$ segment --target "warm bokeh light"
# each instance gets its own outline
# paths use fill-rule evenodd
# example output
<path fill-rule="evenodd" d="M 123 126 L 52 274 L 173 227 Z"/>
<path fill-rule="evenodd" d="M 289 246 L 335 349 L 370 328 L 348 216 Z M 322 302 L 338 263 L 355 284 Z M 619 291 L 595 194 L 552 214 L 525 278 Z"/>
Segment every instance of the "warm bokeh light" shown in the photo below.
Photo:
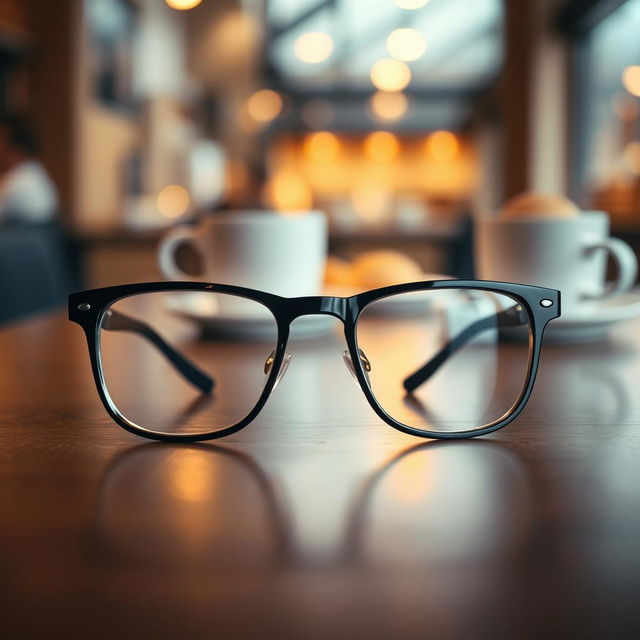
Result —
<path fill-rule="evenodd" d="M 398 28 L 391 32 L 387 39 L 386 43 L 389 54 L 396 59 L 407 62 L 416 60 L 422 56 L 426 49 L 426 40 L 424 35 L 416 29 L 412 28 Z"/>
<path fill-rule="evenodd" d="M 385 131 L 377 131 L 368 135 L 364 141 L 364 150 L 367 156 L 378 162 L 389 162 L 397 157 L 400 149 L 400 146 L 397 137 L 392 133 Z"/>
<path fill-rule="evenodd" d="M 414 134 L 403 138 L 381 125 L 378 130 L 383 136 L 371 136 L 365 150 L 365 135 L 338 135 L 340 151 L 332 162 L 313 162 L 305 152 L 303 141 L 295 133 L 275 135 L 270 150 L 271 175 L 292 174 L 301 179 L 313 195 L 307 197 L 315 205 L 326 205 L 336 225 L 346 228 L 357 224 L 353 206 L 346 206 L 345 195 L 351 199 L 354 186 L 363 183 L 381 185 L 393 195 L 398 194 L 399 208 L 392 211 L 399 225 L 411 218 L 416 208 L 414 201 L 419 202 L 417 215 L 411 219 L 422 219 L 425 200 L 444 198 L 454 203 L 470 198 L 477 187 L 479 176 L 477 156 L 472 146 L 464 144 L 463 138 L 459 138 L 459 149 L 454 161 L 440 162 L 426 152 L 424 138 L 415 139 Z M 359 210 L 373 211 L 372 218 L 379 209 L 369 204 L 365 208 L 362 202 L 369 203 L 370 198 L 359 188 L 356 200 L 362 205 Z M 273 208 L 266 189 L 263 193 L 266 205 Z"/>
<path fill-rule="evenodd" d="M 634 173 L 640 175 L 640 142 L 631 142 L 625 147 L 624 152 L 624 158 L 626 166 Z"/>
<path fill-rule="evenodd" d="M 313 199 L 311 191 L 306 181 L 294 172 L 282 171 L 274 175 L 268 182 L 265 188 L 264 199 L 266 204 L 280 211 L 302 211 L 310 209 L 312 205 Z"/>
<path fill-rule="evenodd" d="M 333 40 L 327 33 L 321 32 L 308 32 L 299 36 L 296 40 L 294 46 L 294 51 L 298 59 L 305 63 L 314 64 L 323 62 L 329 58 L 333 51 Z"/>
<path fill-rule="evenodd" d="M 625 68 L 622 74 L 622 80 L 623 84 L 629 93 L 640 98 L 640 65 L 633 65 Z"/>
<path fill-rule="evenodd" d="M 165 0 L 166 4 L 170 7 L 177 10 L 188 10 L 193 8 L 201 4 L 202 0 Z"/>
<path fill-rule="evenodd" d="M 612 109 L 619 119 L 630 122 L 636 119 L 640 116 L 640 106 L 638 101 L 626 94 L 620 93 L 616 93 L 612 100 Z"/>
<path fill-rule="evenodd" d="M 275 91 L 266 89 L 262 89 L 255 92 L 247 101 L 247 109 L 249 114 L 255 121 L 264 123 L 269 122 L 277 117 L 280 113 L 283 106 L 283 102 L 281 96 Z"/>
<path fill-rule="evenodd" d="M 390 92 L 378 91 L 370 98 L 370 108 L 373 115 L 376 119 L 391 122 L 401 119 L 408 111 L 409 101 L 405 94 L 398 92 Z"/>
<path fill-rule="evenodd" d="M 234 85 L 238 77 L 246 78 L 253 77 L 255 60 L 261 53 L 261 44 L 262 24 L 256 12 L 243 11 L 238 7 L 232 9 L 233 3 L 228 3 L 212 22 L 208 16 L 198 28 L 203 30 L 201 36 L 189 38 L 188 44 L 190 67 L 194 77 L 221 90 Z M 168 56 L 170 77 L 173 78 L 180 64 L 173 51 L 176 44 L 163 30 L 161 35 L 155 29 L 165 29 L 171 27 L 158 25 L 153 28 L 147 36 L 159 50 L 163 50 L 165 39 L 168 39 L 164 56 Z M 158 59 L 153 66 L 146 62 L 136 63 L 140 65 L 141 73 L 163 75 L 162 66 Z M 140 21 L 145 24 L 148 19 L 155 25 L 158 18 L 147 17 L 141 9 Z M 167 90 L 174 85 L 166 78 L 161 86 Z M 192 16 L 199 19 L 199 10 Z M 147 6 L 157 5 L 157 0 Z M 173 65 L 179 65 L 173 71 Z"/>
<path fill-rule="evenodd" d="M 377 61 L 372 67 L 370 74 L 371 80 L 375 87 L 382 91 L 401 91 L 411 82 L 411 72 L 408 66 L 402 61 L 390 58 Z"/>
<path fill-rule="evenodd" d="M 418 9 L 423 7 L 427 4 L 429 0 L 393 0 L 398 7 L 409 10 L 413 10 Z"/>
<path fill-rule="evenodd" d="M 184 214 L 188 211 L 190 204 L 190 197 L 188 191 L 183 187 L 179 185 L 169 185 L 161 190 L 157 197 L 156 204 L 159 212 L 166 218 L 177 218 Z"/>
<path fill-rule="evenodd" d="M 389 188 L 372 179 L 368 180 L 365 179 L 358 182 L 354 185 L 351 191 L 350 198 L 352 206 L 359 218 L 365 222 L 371 224 L 379 224 L 387 219 L 392 208 L 392 193 Z"/>
<path fill-rule="evenodd" d="M 315 162 L 326 163 L 334 161 L 338 156 L 340 149 L 340 143 L 337 137 L 332 133 L 325 131 L 321 131 L 310 134 L 305 138 L 304 145 L 304 154 L 310 160 Z"/>
<path fill-rule="evenodd" d="M 458 155 L 460 146 L 457 137 L 449 131 L 436 131 L 427 137 L 425 144 L 425 150 L 429 157 L 440 162 L 445 162 L 453 160 Z"/>

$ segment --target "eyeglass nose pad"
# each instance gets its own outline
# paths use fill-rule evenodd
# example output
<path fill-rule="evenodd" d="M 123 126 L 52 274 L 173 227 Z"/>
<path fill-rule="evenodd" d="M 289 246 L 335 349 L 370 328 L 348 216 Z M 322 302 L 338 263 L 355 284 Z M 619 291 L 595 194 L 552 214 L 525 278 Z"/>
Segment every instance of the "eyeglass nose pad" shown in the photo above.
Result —
<path fill-rule="evenodd" d="M 285 373 L 289 366 L 290 362 L 292 358 L 292 354 L 286 353 L 283 360 L 282 364 L 275 381 L 272 391 L 275 390 Z M 275 359 L 275 349 L 270 354 L 265 361 L 264 367 L 264 371 L 265 375 L 269 374 L 273 366 Z"/>
<path fill-rule="evenodd" d="M 358 386 L 360 386 L 357 377 L 351 356 L 347 349 L 342 352 L 343 359 L 347 367 L 353 378 Z M 359 348 L 359 356 L 361 361 L 363 365 L 365 377 L 370 386 L 370 380 L 368 372 L 371 371 L 371 366 L 370 362 L 363 351 Z"/>

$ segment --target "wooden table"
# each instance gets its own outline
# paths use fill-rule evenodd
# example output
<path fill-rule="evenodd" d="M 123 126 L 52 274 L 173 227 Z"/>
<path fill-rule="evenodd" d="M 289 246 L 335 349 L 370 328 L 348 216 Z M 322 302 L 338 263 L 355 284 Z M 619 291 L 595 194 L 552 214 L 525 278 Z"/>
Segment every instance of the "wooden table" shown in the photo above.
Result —
<path fill-rule="evenodd" d="M 522 417 L 500 432 L 471 441 L 427 442 L 396 432 L 376 418 L 342 364 L 339 338 L 293 344 L 294 362 L 268 406 L 254 424 L 223 442 L 190 446 L 144 442 L 113 424 L 97 400 L 81 330 L 58 313 L 0 331 L 0 637 L 284 637 L 531 638 L 637 637 L 640 611 L 640 323 L 618 326 L 608 343 L 545 348 L 535 392 Z"/>

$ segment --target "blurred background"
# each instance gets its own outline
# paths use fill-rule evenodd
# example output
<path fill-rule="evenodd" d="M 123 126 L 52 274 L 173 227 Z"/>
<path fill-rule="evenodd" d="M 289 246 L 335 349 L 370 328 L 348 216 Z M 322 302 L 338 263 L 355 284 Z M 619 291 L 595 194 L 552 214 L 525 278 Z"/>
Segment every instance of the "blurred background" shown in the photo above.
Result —
<path fill-rule="evenodd" d="M 20 179 L 31 185 L 40 205 L 24 216 L 11 213 L 11 188 L 0 186 L 0 239 L 0 255 L 21 250 L 7 229 L 54 226 L 68 268 L 61 280 L 85 287 L 157 279 L 156 246 L 166 228 L 222 209 L 267 208 L 289 212 L 314 208 L 326 212 L 330 223 L 330 253 L 347 258 L 367 249 L 392 248 L 412 256 L 427 271 L 471 277 L 470 215 L 490 215 L 508 198 L 525 190 L 567 194 L 583 208 L 609 211 L 614 233 L 638 248 L 640 227 L 640 0 L 262 0 L 0 0 L 0 110 L 7 115 L 0 123 L 0 170 L 5 172 L 27 158 L 31 171 Z"/>

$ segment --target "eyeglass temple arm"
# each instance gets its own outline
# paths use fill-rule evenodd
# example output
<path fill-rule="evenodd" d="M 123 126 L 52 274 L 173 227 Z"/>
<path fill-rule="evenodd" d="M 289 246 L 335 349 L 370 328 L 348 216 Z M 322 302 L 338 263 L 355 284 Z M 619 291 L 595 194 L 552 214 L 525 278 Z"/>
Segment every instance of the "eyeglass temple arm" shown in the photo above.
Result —
<path fill-rule="evenodd" d="M 149 325 L 125 314 L 110 309 L 106 313 L 101 327 L 108 331 L 129 331 L 140 335 L 154 345 L 185 379 L 205 394 L 210 393 L 216 383 L 212 378 L 174 349 L 167 341 Z"/>
<path fill-rule="evenodd" d="M 485 331 L 497 327 L 515 327 L 525 325 L 528 321 L 527 315 L 520 305 L 511 308 L 478 320 L 466 328 L 459 334 L 443 346 L 441 350 L 422 367 L 403 380 L 403 387 L 409 394 L 423 384 L 445 363 L 447 359 L 476 336 Z"/>

